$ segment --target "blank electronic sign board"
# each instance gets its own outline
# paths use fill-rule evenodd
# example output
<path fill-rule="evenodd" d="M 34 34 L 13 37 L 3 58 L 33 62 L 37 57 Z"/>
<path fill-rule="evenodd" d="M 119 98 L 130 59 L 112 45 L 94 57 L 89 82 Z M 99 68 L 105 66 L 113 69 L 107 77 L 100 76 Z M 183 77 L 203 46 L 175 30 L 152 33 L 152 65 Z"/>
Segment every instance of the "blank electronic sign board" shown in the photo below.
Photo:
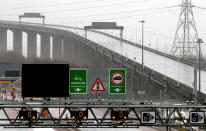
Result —
<path fill-rule="evenodd" d="M 22 67 L 22 97 L 68 97 L 69 95 L 69 65 L 67 64 L 23 64 Z"/>
<path fill-rule="evenodd" d="M 6 70 L 5 73 L 5 77 L 19 77 L 19 71 L 17 70 Z"/>

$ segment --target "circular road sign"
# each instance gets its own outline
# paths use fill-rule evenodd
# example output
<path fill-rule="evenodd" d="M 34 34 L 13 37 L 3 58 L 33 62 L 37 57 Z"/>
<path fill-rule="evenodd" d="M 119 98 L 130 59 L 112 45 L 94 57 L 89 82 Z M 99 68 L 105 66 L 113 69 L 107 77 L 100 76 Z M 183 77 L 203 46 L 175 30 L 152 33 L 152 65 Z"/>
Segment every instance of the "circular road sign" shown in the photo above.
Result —
<path fill-rule="evenodd" d="M 112 74 L 111 79 L 113 84 L 117 85 L 121 85 L 124 81 L 124 75 L 120 72 L 116 72 Z"/>

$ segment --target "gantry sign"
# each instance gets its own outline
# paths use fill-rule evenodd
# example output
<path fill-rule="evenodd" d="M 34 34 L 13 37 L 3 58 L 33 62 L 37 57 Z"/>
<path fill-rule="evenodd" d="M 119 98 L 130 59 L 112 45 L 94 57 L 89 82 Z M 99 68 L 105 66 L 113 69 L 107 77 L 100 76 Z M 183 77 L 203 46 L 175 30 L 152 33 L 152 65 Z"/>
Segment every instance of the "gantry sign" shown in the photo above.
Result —
<path fill-rule="evenodd" d="M 70 86 L 69 90 L 71 100 L 77 100 L 96 99 L 101 99 L 120 100 L 126 99 L 126 69 L 122 68 L 101 69 L 97 68 L 86 68 L 88 69 L 80 68 L 70 68 Z"/>
<path fill-rule="evenodd" d="M 108 102 L 100 100 L 99 99 L 90 101 L 79 102 L 69 99 L 69 101 L 67 100 L 58 101 L 53 99 L 49 101 L 45 100 L 40 100 L 37 102 L 43 104 L 25 104 L 33 102 L 29 100 L 23 99 L 23 102 L 14 102 L 20 105 L 8 105 L 8 103 L 0 105 L 0 126 L 9 127 L 20 128 L 24 127 L 28 128 L 32 127 L 47 128 L 115 128 L 137 128 L 140 126 L 159 126 L 168 127 L 183 126 L 188 128 L 196 126 L 206 126 L 205 115 L 206 105 L 147 105 L 145 104 L 141 105 L 137 105 L 124 101 L 108 101 Z M 111 77 L 109 77 L 114 85 L 119 85 L 123 84 L 126 75 L 126 71 L 121 69 L 110 69 L 110 75 L 108 75 L 108 71 L 104 73 Z M 70 82 L 74 82 L 73 90 L 81 87 L 75 87 L 75 84 L 80 84 L 78 86 L 85 87 L 84 81 L 87 81 L 85 77 L 86 71 L 83 69 L 76 70 L 74 69 L 72 73 L 70 71 L 70 75 L 74 75 L 70 80 Z M 60 111 L 58 116 L 54 110 L 60 109 L 64 109 Z M 101 89 L 99 80 L 99 84 L 96 85 L 95 89 Z M 75 72 L 81 72 L 75 75 Z"/>
<path fill-rule="evenodd" d="M 169 127 L 182 126 L 186 127 L 205 126 L 205 112 L 206 106 L 200 105 L 137 105 L 133 105 L 125 103 L 119 104 L 107 104 L 105 103 L 100 105 L 88 103 L 83 104 L 65 103 L 60 105 L 50 104 L 38 105 L 33 104 L 31 105 L 0 105 L 2 115 L 0 117 L 0 126 L 20 128 L 24 127 L 55 128 L 100 128 L 137 128 L 140 126 L 171 126 Z M 50 110 L 55 110 L 58 108 L 63 108 L 63 111 L 60 112 L 60 115 L 52 114 L 56 112 Z M 15 116 L 8 115 L 8 110 L 14 109 L 15 108 L 16 112 Z M 44 109 L 39 112 L 30 109 L 36 109 L 38 108 Z M 46 109 L 48 111 L 47 116 L 43 113 Z"/>
<path fill-rule="evenodd" d="M 120 35 L 121 41 L 123 36 L 123 31 L 124 27 L 122 26 L 117 26 L 117 23 L 115 22 L 92 22 L 92 25 L 90 26 L 84 26 L 85 34 L 85 38 L 87 38 L 87 30 L 96 29 L 112 30 L 120 30 Z"/>

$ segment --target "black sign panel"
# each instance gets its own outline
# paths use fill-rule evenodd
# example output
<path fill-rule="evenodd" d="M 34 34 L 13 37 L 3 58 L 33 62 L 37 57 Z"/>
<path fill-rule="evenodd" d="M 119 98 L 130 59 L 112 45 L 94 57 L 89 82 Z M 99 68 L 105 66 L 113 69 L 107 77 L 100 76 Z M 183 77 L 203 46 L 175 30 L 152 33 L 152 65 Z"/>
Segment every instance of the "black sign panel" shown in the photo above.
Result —
<path fill-rule="evenodd" d="M 84 110 L 86 111 L 70 111 L 71 114 L 71 118 L 74 119 L 87 119 L 88 117 L 88 110 Z"/>
<path fill-rule="evenodd" d="M 19 113 L 19 118 L 22 119 L 27 120 L 36 119 L 37 117 L 37 111 L 32 111 L 24 110 L 20 110 Z"/>
<path fill-rule="evenodd" d="M 25 97 L 68 97 L 69 95 L 69 65 L 67 64 L 23 64 L 22 67 L 22 96 Z"/>
<path fill-rule="evenodd" d="M 116 111 L 112 110 L 111 113 L 111 119 L 114 120 L 124 120 L 128 119 L 128 111 Z"/>
<path fill-rule="evenodd" d="M 19 77 L 19 71 L 17 70 L 6 70 L 5 73 L 5 77 Z"/>

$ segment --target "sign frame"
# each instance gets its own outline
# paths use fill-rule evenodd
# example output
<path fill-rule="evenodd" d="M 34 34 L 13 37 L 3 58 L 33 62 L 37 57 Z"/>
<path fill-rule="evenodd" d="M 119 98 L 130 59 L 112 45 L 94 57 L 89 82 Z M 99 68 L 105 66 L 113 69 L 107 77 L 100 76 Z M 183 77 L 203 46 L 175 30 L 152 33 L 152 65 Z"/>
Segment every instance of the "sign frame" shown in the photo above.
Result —
<path fill-rule="evenodd" d="M 83 94 L 87 94 L 88 93 L 87 88 L 87 82 L 88 78 L 87 80 L 87 73 L 88 75 L 87 71 L 88 73 L 87 68 L 70 68 L 69 73 L 69 83 L 71 78 L 70 75 L 70 71 L 73 70 L 85 70 L 86 72 L 86 85 L 85 89 L 86 87 L 86 92 L 84 93 L 71 93 L 71 82 L 70 85 L 69 90 L 69 94 L 74 95 L 79 94 L 77 95 Z"/>
<path fill-rule="evenodd" d="M 109 68 L 109 94 L 112 95 L 123 95 L 127 94 L 127 89 L 126 80 L 127 70 L 124 68 Z M 125 87 L 125 92 L 123 93 L 111 93 L 111 87 L 110 83 L 111 81 L 110 72 L 111 70 L 125 70 L 124 82 L 123 80 L 124 83 L 125 81 L 125 86 L 124 89 Z M 116 71 L 118 72 L 120 71 Z M 117 84 L 116 86 L 118 86 Z M 112 83 L 113 83 L 113 82 L 112 81 Z M 120 85 L 121 85 L 121 84 L 120 83 Z"/>

